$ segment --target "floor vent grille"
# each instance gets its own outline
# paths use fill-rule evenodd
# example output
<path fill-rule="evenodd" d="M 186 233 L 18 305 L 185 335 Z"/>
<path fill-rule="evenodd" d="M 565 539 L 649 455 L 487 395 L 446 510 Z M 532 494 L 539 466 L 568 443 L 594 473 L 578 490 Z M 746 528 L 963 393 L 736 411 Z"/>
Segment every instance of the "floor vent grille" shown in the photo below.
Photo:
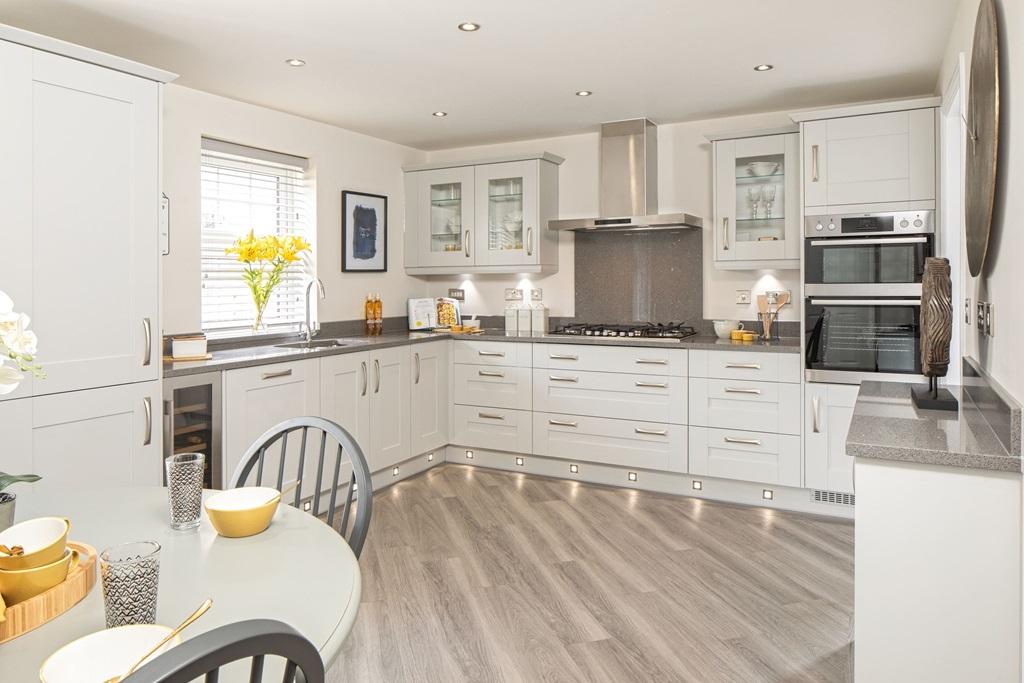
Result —
<path fill-rule="evenodd" d="M 812 500 L 815 502 L 839 505 L 850 506 L 855 506 L 855 496 L 853 494 L 822 490 L 812 490 Z"/>

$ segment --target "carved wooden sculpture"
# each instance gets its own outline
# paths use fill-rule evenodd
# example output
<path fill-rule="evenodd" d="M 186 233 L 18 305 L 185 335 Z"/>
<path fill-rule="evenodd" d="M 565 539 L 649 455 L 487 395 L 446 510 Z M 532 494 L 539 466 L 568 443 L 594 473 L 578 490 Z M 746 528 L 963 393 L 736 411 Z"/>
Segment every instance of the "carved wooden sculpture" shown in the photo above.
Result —
<path fill-rule="evenodd" d="M 928 256 L 924 264 L 920 318 L 921 326 L 920 348 L 922 373 L 929 378 L 929 389 L 915 389 L 913 393 L 915 403 L 921 408 L 957 410 L 957 400 L 947 391 L 938 389 L 937 378 L 946 376 L 949 367 L 953 317 L 949 259 Z"/>

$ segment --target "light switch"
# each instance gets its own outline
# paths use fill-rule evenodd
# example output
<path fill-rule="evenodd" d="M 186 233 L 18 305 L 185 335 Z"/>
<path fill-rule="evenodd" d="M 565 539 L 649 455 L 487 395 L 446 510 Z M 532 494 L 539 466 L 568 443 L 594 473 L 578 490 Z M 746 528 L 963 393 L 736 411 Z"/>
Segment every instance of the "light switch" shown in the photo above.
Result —
<path fill-rule="evenodd" d="M 751 294 L 750 290 L 736 290 L 736 304 L 745 305 L 749 305 L 751 301 Z"/>

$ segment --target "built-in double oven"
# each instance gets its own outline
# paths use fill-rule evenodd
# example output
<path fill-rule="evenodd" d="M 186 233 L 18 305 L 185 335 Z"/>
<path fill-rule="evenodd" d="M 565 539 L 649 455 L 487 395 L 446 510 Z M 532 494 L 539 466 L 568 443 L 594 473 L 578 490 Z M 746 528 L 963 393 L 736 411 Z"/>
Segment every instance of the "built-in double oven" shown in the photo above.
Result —
<path fill-rule="evenodd" d="M 862 380 L 911 379 L 920 377 L 920 305 L 924 262 L 934 251 L 934 211 L 918 211 L 812 216 L 805 218 L 804 261 L 805 362 L 807 380 L 857 384 Z"/>

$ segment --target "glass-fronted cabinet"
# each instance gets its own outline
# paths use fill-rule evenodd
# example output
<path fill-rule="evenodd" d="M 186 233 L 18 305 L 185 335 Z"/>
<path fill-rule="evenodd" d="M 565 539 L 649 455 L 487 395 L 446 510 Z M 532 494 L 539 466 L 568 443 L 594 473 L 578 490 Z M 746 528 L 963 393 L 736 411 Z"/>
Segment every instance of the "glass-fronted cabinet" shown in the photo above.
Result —
<path fill-rule="evenodd" d="M 563 159 L 547 153 L 453 167 L 443 164 L 439 167 L 419 166 L 406 169 L 405 268 L 411 274 L 556 272 L 558 267 L 558 233 L 547 229 L 548 220 L 558 217 L 558 166 Z"/>
<path fill-rule="evenodd" d="M 797 133 L 782 133 L 774 135 L 714 140 L 715 173 L 715 257 L 717 267 L 730 269 L 768 267 L 777 268 L 798 268 L 800 247 L 799 186 L 799 137 Z"/>
<path fill-rule="evenodd" d="M 537 262 L 538 251 L 536 247 L 538 217 L 536 212 L 537 190 L 537 162 L 514 162 L 480 166 L 476 168 L 477 216 L 476 224 L 478 235 L 477 265 L 528 264 Z"/>
<path fill-rule="evenodd" d="M 205 455 L 204 470 L 204 488 L 222 488 L 221 455 L 222 412 L 221 407 L 221 373 L 214 372 L 183 376 L 163 378 L 164 420 L 163 457 L 184 453 L 201 453 Z"/>
<path fill-rule="evenodd" d="M 425 229 L 421 232 L 418 248 L 422 265 L 433 266 L 455 265 L 460 266 L 473 263 L 474 201 L 474 177 L 472 169 L 450 168 L 419 174 L 419 186 L 417 194 L 421 198 L 419 209 L 422 213 L 421 221 Z"/>

